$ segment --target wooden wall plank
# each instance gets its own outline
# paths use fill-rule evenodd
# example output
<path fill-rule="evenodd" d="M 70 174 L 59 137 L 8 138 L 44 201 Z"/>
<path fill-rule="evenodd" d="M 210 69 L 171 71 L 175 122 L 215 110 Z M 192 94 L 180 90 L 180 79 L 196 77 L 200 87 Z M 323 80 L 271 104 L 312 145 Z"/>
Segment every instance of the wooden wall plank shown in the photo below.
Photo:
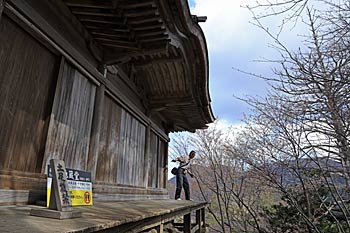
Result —
<path fill-rule="evenodd" d="M 45 159 L 46 165 L 51 158 L 64 160 L 67 167 L 76 169 L 87 170 L 87 165 L 88 151 L 89 147 L 93 110 L 96 88 L 90 81 L 72 66 L 68 62 L 63 65 L 62 78 L 58 84 L 58 88 L 56 89 L 54 106 L 56 106 L 53 110 L 54 117 L 53 122 L 50 126 L 45 152 Z"/>
<path fill-rule="evenodd" d="M 167 178 L 167 150 L 166 143 L 161 139 L 159 139 L 159 150 L 158 157 L 159 161 L 158 165 L 159 171 L 159 176 L 160 180 L 159 185 L 160 188 L 166 188 Z"/>
<path fill-rule="evenodd" d="M 56 81 L 58 62 L 57 57 L 36 41 L 28 34 L 9 19 L 6 15 L 2 15 L 2 19 L 0 25 L 0 49 L 1 53 L 0 60 L 0 145 L 0 169 L 7 169 L 32 172 L 40 172 L 43 160 L 45 140 L 46 140 L 47 127 L 51 110 L 54 89 Z"/>
<path fill-rule="evenodd" d="M 149 156 L 148 161 L 149 165 L 148 182 L 148 187 L 156 188 L 158 183 L 158 161 L 157 157 L 158 143 L 158 139 L 157 135 L 153 132 L 151 131 L 150 135 Z"/>
<path fill-rule="evenodd" d="M 117 183 L 117 169 L 119 150 L 120 131 L 121 117 L 121 107 L 114 102 L 108 95 L 105 95 L 104 100 L 103 114 L 101 121 L 100 139 L 99 146 L 99 153 L 97 165 L 96 176 L 96 180 L 106 182 L 113 183 Z"/>
<path fill-rule="evenodd" d="M 145 167 L 144 165 L 145 155 L 146 127 L 129 113 L 126 111 L 111 98 L 107 95 L 105 98 L 104 110 L 101 125 L 99 154 L 96 172 L 96 180 L 98 181 L 138 187 L 146 187 L 144 180 L 144 175 Z"/>
<path fill-rule="evenodd" d="M 150 126 L 148 126 L 146 127 L 145 140 L 145 145 L 144 162 L 144 171 L 143 175 L 144 177 L 143 182 L 145 187 L 148 187 L 148 182 L 149 178 L 148 173 L 149 175 L 150 165 L 149 161 L 150 153 L 150 138 L 151 130 Z"/>
<path fill-rule="evenodd" d="M 89 148 L 88 161 L 87 169 L 91 172 L 92 177 L 92 181 L 95 181 L 96 173 L 96 169 L 98 161 L 99 150 L 99 146 L 101 127 L 104 103 L 105 90 L 105 86 L 104 85 L 100 85 L 97 89 L 96 99 L 95 100 L 93 118 L 91 136 L 90 144 Z"/>

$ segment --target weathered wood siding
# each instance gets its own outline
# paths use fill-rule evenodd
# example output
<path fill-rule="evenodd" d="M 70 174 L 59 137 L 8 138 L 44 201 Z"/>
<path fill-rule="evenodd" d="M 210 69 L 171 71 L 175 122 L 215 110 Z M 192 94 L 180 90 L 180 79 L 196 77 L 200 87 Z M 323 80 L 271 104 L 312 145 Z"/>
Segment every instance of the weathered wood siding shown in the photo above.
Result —
<path fill-rule="evenodd" d="M 158 152 L 158 137 L 155 133 L 151 131 L 150 136 L 149 154 L 148 161 L 148 167 L 149 165 L 148 174 L 148 187 L 156 188 L 158 185 L 158 158 L 157 160 Z"/>
<path fill-rule="evenodd" d="M 167 171 L 167 145 L 165 141 L 155 133 L 151 130 L 150 136 L 150 140 L 148 162 L 148 187 L 153 188 L 164 188 L 166 187 Z"/>
<path fill-rule="evenodd" d="M 47 127 L 50 114 L 57 74 L 58 66 L 57 57 L 36 41 L 29 35 L 6 16 L 3 13 L 0 25 L 0 169 L 4 169 L 31 172 L 40 172 L 44 153 L 46 134 L 47 136 Z"/>
<path fill-rule="evenodd" d="M 97 166 L 96 171 L 96 180 L 106 182 L 113 183 L 117 183 L 117 174 L 118 156 L 120 156 L 119 145 L 120 147 L 120 129 L 121 115 L 122 111 L 121 107 L 114 102 L 109 96 L 105 96 L 101 126 L 100 134 L 99 151 Z"/>
<path fill-rule="evenodd" d="M 145 187 L 146 185 L 144 181 L 145 161 L 145 145 L 146 127 L 128 112 L 119 105 L 110 97 L 106 94 L 104 102 L 104 111 L 101 125 L 99 152 L 96 176 L 96 180 L 104 182 L 141 187 Z"/>
<path fill-rule="evenodd" d="M 55 97 L 49 129 L 45 152 L 46 164 L 52 158 L 63 159 L 67 167 L 77 169 L 86 170 L 87 166 L 88 151 L 93 113 L 93 108 L 96 89 L 96 86 L 92 83 L 75 68 L 67 62 L 62 62 Z"/>
<path fill-rule="evenodd" d="M 159 173 L 158 171 L 159 177 L 159 182 L 158 187 L 162 188 L 166 188 L 167 178 L 167 149 L 165 141 L 159 138 L 158 158 L 159 162 L 158 161 L 158 165 Z"/>
<path fill-rule="evenodd" d="M 143 181 L 144 158 L 145 148 L 145 141 L 146 127 L 135 118 L 129 113 L 125 111 L 122 112 L 121 131 L 121 136 L 122 148 L 121 146 L 122 155 L 119 161 L 117 173 L 118 183 L 121 184 L 137 186 L 144 186 Z"/>
<path fill-rule="evenodd" d="M 156 121 L 148 115 L 138 92 L 128 84 L 121 85 L 126 77 L 122 81 L 118 75 L 104 77 L 96 71 L 96 64 L 83 58 L 84 53 L 72 45 L 65 35 L 69 35 L 56 30 L 60 22 L 56 16 L 52 16 L 53 24 L 49 24 L 42 16 L 49 17 L 49 13 L 39 16 L 37 11 L 24 1 L 18 1 L 24 8 L 12 8 L 8 5 L 1 17 L 0 26 L 0 197 L 6 189 L 39 191 L 40 195 L 45 194 L 46 186 L 46 168 L 51 158 L 63 159 L 67 167 L 91 171 L 96 181 L 94 187 L 101 200 L 160 197 L 165 197 L 167 192 L 164 188 L 166 168 L 166 134 L 161 121 Z M 98 97 L 96 99 L 96 85 L 100 85 Z"/>

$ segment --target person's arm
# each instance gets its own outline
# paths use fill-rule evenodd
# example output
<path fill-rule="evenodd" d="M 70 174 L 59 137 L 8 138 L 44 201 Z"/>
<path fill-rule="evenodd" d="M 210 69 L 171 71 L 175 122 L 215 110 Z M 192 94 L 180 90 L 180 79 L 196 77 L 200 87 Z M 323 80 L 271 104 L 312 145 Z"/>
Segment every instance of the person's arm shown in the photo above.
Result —
<path fill-rule="evenodd" d="M 194 174 L 188 169 L 187 171 L 191 178 L 195 177 L 194 176 Z"/>
<path fill-rule="evenodd" d="M 177 157 L 170 162 L 182 162 L 183 161 L 182 157 Z"/>

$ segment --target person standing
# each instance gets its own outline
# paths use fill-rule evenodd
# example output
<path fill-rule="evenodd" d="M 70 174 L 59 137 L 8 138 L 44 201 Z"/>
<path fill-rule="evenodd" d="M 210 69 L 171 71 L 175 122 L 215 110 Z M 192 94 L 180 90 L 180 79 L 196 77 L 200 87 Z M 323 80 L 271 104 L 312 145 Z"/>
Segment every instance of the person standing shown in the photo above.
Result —
<path fill-rule="evenodd" d="M 190 169 L 191 164 L 191 160 L 195 157 L 196 153 L 195 151 L 190 151 L 189 155 L 178 157 L 175 159 L 171 161 L 174 162 L 180 162 L 176 176 L 176 186 L 175 199 L 178 200 L 182 200 L 180 199 L 181 193 L 183 187 L 184 189 L 186 200 L 190 200 L 190 186 L 186 175 L 188 174 L 192 177 L 194 176 L 193 175 L 189 169 Z"/>

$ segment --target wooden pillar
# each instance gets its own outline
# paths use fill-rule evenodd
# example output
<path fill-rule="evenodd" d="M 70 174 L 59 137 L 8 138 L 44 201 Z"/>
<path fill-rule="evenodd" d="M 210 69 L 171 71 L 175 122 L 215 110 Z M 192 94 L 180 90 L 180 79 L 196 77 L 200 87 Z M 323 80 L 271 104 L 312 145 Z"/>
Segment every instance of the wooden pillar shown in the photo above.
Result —
<path fill-rule="evenodd" d="M 104 108 L 105 86 L 102 84 L 97 88 L 96 93 L 93 117 L 92 124 L 90 142 L 88 157 L 87 166 L 87 170 L 91 172 L 91 177 L 93 182 L 95 182 L 96 176 L 97 162 L 98 164 L 99 147 L 100 135 L 101 125 Z M 103 76 L 106 77 L 107 72 L 105 66 L 101 66 L 98 70 L 105 75 Z"/>
<path fill-rule="evenodd" d="M 164 171 L 164 181 L 163 188 L 166 189 L 167 189 L 168 173 L 168 146 L 169 143 L 167 142 L 165 142 L 164 155 L 165 153 L 164 158 L 164 166 L 165 164 Z"/>
<path fill-rule="evenodd" d="M 198 225 L 198 231 L 201 232 L 202 230 L 202 215 L 201 210 L 203 209 L 198 209 L 200 210 L 196 210 L 196 225 Z"/>
<path fill-rule="evenodd" d="M 184 227 L 183 229 L 184 233 L 190 233 L 191 231 L 191 213 L 184 215 Z"/>
<path fill-rule="evenodd" d="M 54 97 L 50 116 L 48 126 L 47 136 L 44 155 L 42 163 L 42 170 L 41 168 L 42 173 L 48 174 L 47 168 L 49 164 L 50 159 L 59 159 L 57 155 L 53 155 L 50 150 L 51 141 L 51 137 L 54 133 L 55 127 L 55 115 L 57 114 L 59 106 L 59 96 L 60 86 L 62 82 L 63 78 L 63 69 L 66 61 L 64 56 L 61 56 L 60 67 L 59 66 L 58 77 L 56 83 L 56 85 Z"/>
<path fill-rule="evenodd" d="M 164 233 L 164 226 L 162 222 L 156 229 L 157 231 L 157 233 Z"/>
<path fill-rule="evenodd" d="M 203 225 L 203 227 L 207 227 L 204 225 L 206 225 L 205 212 L 205 208 L 202 208 L 201 211 L 201 217 Z"/>
<path fill-rule="evenodd" d="M 144 178 L 144 183 L 145 187 L 149 187 L 149 173 L 150 163 L 149 165 L 150 154 L 149 150 L 150 146 L 150 127 L 148 124 L 146 127 L 145 145 L 145 161 Z M 152 186 L 151 184 L 150 186 Z"/>
<path fill-rule="evenodd" d="M 94 107 L 93 121 L 92 124 L 90 142 L 89 151 L 88 155 L 87 170 L 91 172 L 92 179 L 93 183 L 95 181 L 96 171 L 98 159 L 99 149 L 100 133 L 101 125 L 101 121 L 104 109 L 103 108 L 104 103 L 105 87 L 102 83 L 97 89 L 97 90 Z"/>
<path fill-rule="evenodd" d="M 1 23 L 1 19 L 4 8 L 4 4 L 5 4 L 4 0 L 0 0 L 0 21 Z"/>

